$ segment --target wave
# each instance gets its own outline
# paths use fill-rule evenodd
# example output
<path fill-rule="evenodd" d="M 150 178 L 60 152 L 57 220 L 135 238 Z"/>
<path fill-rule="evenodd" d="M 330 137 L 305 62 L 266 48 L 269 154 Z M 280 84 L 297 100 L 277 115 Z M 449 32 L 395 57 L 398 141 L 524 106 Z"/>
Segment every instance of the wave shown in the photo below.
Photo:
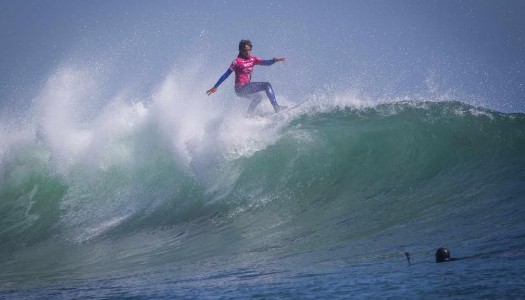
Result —
<path fill-rule="evenodd" d="M 248 260 L 264 261 L 267 257 L 290 257 L 302 260 L 308 255 L 322 260 L 371 263 L 390 258 L 409 249 L 411 253 L 439 245 L 489 239 L 492 246 L 494 235 L 508 249 L 519 241 L 523 226 L 525 167 L 525 115 L 501 113 L 459 102 L 399 101 L 378 104 L 313 96 L 297 107 L 271 115 L 271 106 L 262 106 L 254 118 L 246 118 L 241 111 L 214 110 L 198 101 L 189 104 L 173 96 L 173 82 L 169 80 L 149 102 L 112 101 L 97 117 L 78 109 L 78 95 L 67 96 L 44 92 L 29 121 L 22 125 L 2 126 L 0 156 L 0 252 L 4 258 L 0 283 L 4 287 L 22 285 L 36 273 L 49 281 L 77 278 L 105 278 L 110 274 L 156 268 L 172 263 L 201 266 L 212 259 L 215 270 L 229 266 L 237 259 L 241 267 Z"/>
<path fill-rule="evenodd" d="M 42 274 L 42 278 L 82 278 L 163 265 L 169 263 L 200 262 L 219 257 L 257 257 L 256 261 L 270 257 L 327 251 L 332 260 L 377 261 L 409 249 L 469 241 L 498 235 L 507 248 L 512 246 L 513 237 L 521 235 L 525 173 L 525 115 L 503 113 L 460 102 L 419 100 L 396 100 L 379 103 L 361 100 L 352 93 L 337 96 L 313 95 L 297 107 L 273 115 L 270 103 L 263 103 L 252 118 L 245 117 L 237 100 L 220 98 L 211 101 L 193 88 L 188 91 L 185 76 L 172 73 L 147 100 L 130 98 L 126 93 L 117 94 L 104 104 L 89 102 L 100 86 L 88 73 L 64 69 L 51 76 L 23 121 L 0 120 L 0 252 L 3 258 L 0 285 L 18 285 L 34 274 Z M 281 96 L 280 103 L 291 106 L 294 102 Z"/>
<path fill-rule="evenodd" d="M 313 221 L 304 215 L 314 214 L 318 224 L 331 220 L 347 220 L 376 211 L 380 214 L 397 212 L 397 218 L 391 216 L 376 224 L 381 228 L 398 224 L 408 216 L 420 214 L 431 201 L 446 202 L 465 195 L 465 187 L 484 190 L 484 185 L 500 181 L 504 185 L 513 171 L 515 180 L 522 181 L 525 144 L 525 116 L 521 114 L 504 114 L 456 102 L 402 101 L 362 107 L 327 105 L 324 99 L 312 99 L 299 107 L 271 116 L 259 116 L 249 119 L 239 115 L 211 118 L 204 124 L 192 125 L 197 121 L 159 123 L 160 107 L 139 103 L 109 107 L 90 129 L 62 128 L 71 121 L 47 117 L 34 129 L 2 133 L 7 144 L 2 148 L 1 227 L 0 237 L 4 248 L 56 238 L 64 242 L 80 243 L 108 235 L 181 224 L 209 217 L 215 225 L 253 217 L 261 227 L 299 219 L 306 224 Z M 459 190 L 450 191 L 452 182 Z M 363 220 L 358 222 L 362 227 L 369 223 Z"/>

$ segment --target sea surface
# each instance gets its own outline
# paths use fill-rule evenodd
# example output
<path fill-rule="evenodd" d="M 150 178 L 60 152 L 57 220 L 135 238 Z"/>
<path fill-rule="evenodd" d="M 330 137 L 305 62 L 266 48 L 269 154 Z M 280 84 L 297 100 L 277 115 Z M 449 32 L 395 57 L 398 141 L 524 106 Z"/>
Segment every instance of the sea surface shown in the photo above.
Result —
<path fill-rule="evenodd" d="M 31 119 L 22 124 L 2 123 L 0 154 L 0 299 L 98 298 L 203 299 L 289 298 L 293 299 L 384 298 L 525 298 L 525 113 L 503 113 L 458 101 L 400 100 L 371 104 L 358 104 L 313 96 L 299 106 L 272 115 L 267 102 L 251 119 L 241 113 L 207 112 L 192 115 L 191 109 L 179 114 L 169 109 L 169 101 L 115 103 L 96 116 L 78 113 L 63 94 L 44 91 Z M 436 265 L 434 255 L 438 247 L 448 247 L 455 261 Z"/>

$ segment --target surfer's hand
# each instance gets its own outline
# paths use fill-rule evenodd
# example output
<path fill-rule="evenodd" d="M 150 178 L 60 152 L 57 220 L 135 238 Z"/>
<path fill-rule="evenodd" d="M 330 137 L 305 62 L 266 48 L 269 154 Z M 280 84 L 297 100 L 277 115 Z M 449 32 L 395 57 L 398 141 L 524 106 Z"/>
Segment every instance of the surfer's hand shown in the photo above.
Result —
<path fill-rule="evenodd" d="M 275 62 L 279 62 L 284 61 L 287 59 L 285 58 L 273 58 L 274 63 Z"/>
<path fill-rule="evenodd" d="M 206 93 L 208 96 L 217 91 L 217 88 L 215 87 L 213 87 L 207 91 L 206 92 Z"/>

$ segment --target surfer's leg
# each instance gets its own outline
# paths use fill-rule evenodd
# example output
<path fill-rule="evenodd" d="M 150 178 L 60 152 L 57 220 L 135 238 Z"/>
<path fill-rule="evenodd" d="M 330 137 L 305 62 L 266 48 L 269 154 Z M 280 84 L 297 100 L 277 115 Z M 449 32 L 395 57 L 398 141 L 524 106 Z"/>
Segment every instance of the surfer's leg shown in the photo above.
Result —
<path fill-rule="evenodd" d="M 258 105 L 262 100 L 262 96 L 260 94 L 254 93 L 256 94 L 247 95 L 249 96 L 245 97 L 252 100 L 249 106 L 247 113 L 250 117 L 251 116 L 253 112 Z"/>
<path fill-rule="evenodd" d="M 282 106 L 278 105 L 274 91 L 270 83 L 266 82 L 261 82 L 261 83 L 264 87 L 265 92 L 273 107 L 275 112 L 279 112 L 282 109 L 287 108 L 286 106 Z"/>
<path fill-rule="evenodd" d="M 240 97 L 245 98 L 251 100 L 247 113 L 250 117 L 251 116 L 253 112 L 262 99 L 262 96 L 257 92 L 260 92 L 264 90 L 262 86 L 261 86 L 257 83 L 249 83 L 239 88 L 235 88 L 236 94 Z"/>
<path fill-rule="evenodd" d="M 278 112 L 283 107 L 278 105 L 274 91 L 270 83 L 266 82 L 252 82 L 243 86 L 236 91 L 239 96 L 247 98 L 247 96 L 258 92 L 265 91 L 267 96 L 271 103 L 275 111 Z M 254 109 L 256 105 L 260 102 L 260 100 L 255 104 Z M 252 103 L 253 105 L 253 100 Z"/>
<path fill-rule="evenodd" d="M 261 84 L 263 84 L 266 94 L 271 103 L 274 108 L 278 107 L 278 106 L 275 94 L 272 87 L 270 83 L 266 82 L 262 82 Z"/>

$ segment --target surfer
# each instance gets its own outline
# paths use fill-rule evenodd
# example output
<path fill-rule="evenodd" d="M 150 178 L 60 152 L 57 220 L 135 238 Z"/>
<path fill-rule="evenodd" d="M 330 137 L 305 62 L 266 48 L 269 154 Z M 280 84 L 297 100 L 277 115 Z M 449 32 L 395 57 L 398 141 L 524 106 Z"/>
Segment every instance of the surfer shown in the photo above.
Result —
<path fill-rule="evenodd" d="M 277 62 L 285 61 L 285 58 L 274 58 L 270 60 L 264 60 L 258 57 L 251 55 L 252 45 L 251 41 L 247 40 L 241 40 L 239 43 L 239 53 L 236 59 L 234 59 L 227 71 L 222 75 L 214 86 L 206 92 L 208 96 L 216 92 L 220 84 L 233 72 L 235 72 L 235 93 L 240 97 L 249 99 L 251 102 L 248 109 L 248 115 L 251 115 L 257 106 L 262 101 L 262 96 L 258 92 L 265 91 L 267 96 L 271 103 L 276 113 L 287 107 L 278 105 L 273 89 L 270 83 L 266 82 L 251 82 L 251 77 L 254 65 L 270 66 Z"/>

